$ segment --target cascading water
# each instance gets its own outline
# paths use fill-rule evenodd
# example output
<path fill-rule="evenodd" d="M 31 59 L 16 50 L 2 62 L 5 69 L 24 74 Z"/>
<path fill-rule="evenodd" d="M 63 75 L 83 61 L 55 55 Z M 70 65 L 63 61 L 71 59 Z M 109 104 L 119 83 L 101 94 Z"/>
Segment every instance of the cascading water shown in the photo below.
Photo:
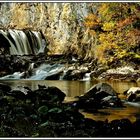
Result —
<path fill-rule="evenodd" d="M 7 75 L 3 77 L 0 77 L 0 80 L 10 80 L 14 79 L 17 80 L 21 79 L 36 80 L 44 80 L 49 77 L 58 75 L 58 81 L 61 74 L 62 72 L 63 74 L 64 65 L 60 64 L 52 64 L 54 65 L 46 64 L 42 64 L 38 67 L 36 68 L 35 69 L 33 65 L 35 64 L 33 62 L 29 67 L 29 69 L 33 71 L 33 75 L 27 78 L 26 76 L 24 79 L 24 77 L 26 73 L 27 72 L 16 72 L 10 75 Z"/>
<path fill-rule="evenodd" d="M 41 32 L 39 31 L 23 30 L 10 29 L 6 30 L 0 30 L 0 35 L 1 39 L 0 40 L 4 42 L 8 42 L 6 43 L 1 43 L 5 45 L 1 46 L 0 47 L 5 47 L 3 48 L 9 49 L 9 53 L 12 55 L 25 55 L 36 54 L 34 55 L 41 53 L 43 53 L 46 47 L 46 42 L 45 38 Z"/>

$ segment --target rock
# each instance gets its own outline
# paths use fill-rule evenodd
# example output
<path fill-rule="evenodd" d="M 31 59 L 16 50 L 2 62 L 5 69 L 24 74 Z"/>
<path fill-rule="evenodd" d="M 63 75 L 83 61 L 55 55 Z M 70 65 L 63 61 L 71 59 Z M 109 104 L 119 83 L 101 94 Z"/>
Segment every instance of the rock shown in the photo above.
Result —
<path fill-rule="evenodd" d="M 67 71 L 63 78 L 63 80 L 78 80 L 83 79 L 84 75 L 86 71 L 84 69 L 83 71 L 77 70 L 71 70 L 71 69 Z"/>
<path fill-rule="evenodd" d="M 99 92 L 97 93 L 103 92 L 107 94 L 108 95 L 116 96 L 117 94 L 117 93 L 109 84 L 105 83 L 99 83 L 97 84 L 92 87 L 86 92 L 84 96 L 82 96 L 82 98 L 85 97 L 83 98 L 88 97 L 89 98 L 95 96 L 96 94 L 95 93 Z"/>
<path fill-rule="evenodd" d="M 0 97 L 0 106 L 3 107 L 7 105 L 8 103 L 7 99 L 2 97 Z"/>
<path fill-rule="evenodd" d="M 102 73 L 99 77 L 99 79 L 114 80 L 126 81 L 135 82 L 139 79 L 140 75 L 140 71 L 139 70 L 135 70 L 131 67 L 125 66 L 127 67 L 119 67 L 115 69 L 110 69 L 105 72 Z"/>
<path fill-rule="evenodd" d="M 121 74 L 129 74 L 134 72 L 134 69 L 131 67 L 126 66 L 124 67 L 119 67 L 115 69 L 111 69 L 107 70 L 107 73 L 114 74 L 112 73 Z"/>
<path fill-rule="evenodd" d="M 132 87 L 126 92 L 127 100 L 131 102 L 135 102 L 140 101 L 140 87 Z"/>
<path fill-rule="evenodd" d="M 139 131 L 140 129 L 140 119 L 136 120 L 133 124 L 133 130 L 132 131 L 133 137 L 139 137 L 140 135 Z"/>
<path fill-rule="evenodd" d="M 59 71 L 55 73 L 51 74 L 48 76 L 46 76 L 45 80 L 59 80 L 62 73 L 62 69 L 61 71 Z"/>
<path fill-rule="evenodd" d="M 114 120 L 110 122 L 110 129 L 111 129 L 108 134 L 108 136 L 111 135 L 109 136 L 115 137 L 119 137 L 132 136 L 133 134 L 132 132 L 131 134 L 132 128 L 133 130 L 132 123 L 131 124 L 130 120 L 126 119 L 122 119 L 120 120 Z"/>
<path fill-rule="evenodd" d="M 11 87 L 8 85 L 1 83 L 0 84 L 0 90 L 6 92 L 7 92 L 11 91 Z"/>
<path fill-rule="evenodd" d="M 85 108 L 89 110 L 89 108 L 94 109 L 102 108 L 107 107 L 122 107 L 122 105 L 121 101 L 118 97 L 117 93 L 116 92 L 109 84 L 105 83 L 100 83 L 98 84 L 97 84 L 90 88 L 84 95 L 79 97 L 79 101 L 77 101 L 78 103 L 79 108 L 84 108 L 85 110 Z"/>
<path fill-rule="evenodd" d="M 101 67 L 102 68 L 98 68 L 98 69 L 91 72 L 91 76 L 89 77 L 93 78 L 91 79 L 96 78 L 100 75 L 107 70 L 107 68 Z"/>
<path fill-rule="evenodd" d="M 132 123 L 127 119 L 115 120 L 108 122 L 108 120 L 103 121 L 99 121 L 86 118 L 74 105 L 63 103 L 62 102 L 65 96 L 63 92 L 56 87 L 47 87 L 42 85 L 38 85 L 38 90 L 33 91 L 27 87 L 24 87 L 25 93 L 20 91 L 20 89 L 13 90 L 9 92 L 6 96 L 0 98 L 0 122 L 1 120 L 0 135 L 2 137 L 82 137 L 124 137 L 128 137 L 132 136 L 135 137 L 139 137 L 140 135 L 139 131 L 140 127 L 140 121 L 138 120 Z M 90 105 L 87 107 L 95 107 L 92 105 L 97 105 L 97 107 L 109 106 L 108 103 L 116 103 L 116 98 L 117 94 L 108 84 L 104 83 L 100 83 L 92 87 L 87 93 L 89 93 L 91 89 L 93 91 L 82 100 L 83 106 Z M 49 104 L 40 104 L 44 100 Z M 22 97 L 24 95 L 25 99 L 24 101 Z M 30 98 L 33 99 L 35 100 L 29 100 Z M 114 102 L 112 101 L 114 97 Z M 83 96 L 78 98 L 82 98 Z M 21 96 L 21 98 L 18 97 Z"/>
<path fill-rule="evenodd" d="M 63 101 L 66 95 L 64 95 L 66 94 L 62 92 L 59 88 L 52 86 L 50 87 L 48 87 L 48 91 L 50 95 L 51 96 L 56 98 L 56 97 L 58 98 L 54 100 L 57 100 L 61 102 Z"/>
<path fill-rule="evenodd" d="M 22 91 L 18 90 L 13 90 L 6 95 L 8 95 L 13 97 L 17 99 L 24 100 L 26 99 L 26 96 Z"/>
<path fill-rule="evenodd" d="M 44 102 L 49 103 L 50 102 L 51 103 L 62 102 L 64 99 L 66 95 L 59 89 L 57 87 L 53 87 L 52 85 L 52 87 L 48 87 L 39 85 L 39 89 L 35 90 L 34 93 L 35 95 L 33 96 L 35 96 L 38 98 L 39 102 L 43 102 L 42 103 Z"/>

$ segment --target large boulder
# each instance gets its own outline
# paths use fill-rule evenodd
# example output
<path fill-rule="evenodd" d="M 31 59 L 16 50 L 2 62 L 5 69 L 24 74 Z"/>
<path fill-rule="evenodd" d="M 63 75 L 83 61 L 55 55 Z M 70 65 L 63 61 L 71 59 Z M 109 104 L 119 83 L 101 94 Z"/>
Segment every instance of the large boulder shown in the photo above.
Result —
<path fill-rule="evenodd" d="M 38 85 L 39 88 L 38 89 L 34 91 L 35 96 L 39 97 L 38 98 L 38 100 L 48 102 L 49 103 L 50 102 L 51 103 L 62 102 L 64 99 L 66 95 L 65 96 L 65 92 L 64 94 L 59 88 L 53 86 L 49 87 L 44 86 L 40 85 Z"/>
<path fill-rule="evenodd" d="M 117 92 L 108 84 L 106 83 L 100 83 L 98 84 L 97 84 L 92 87 L 82 96 L 80 96 L 77 104 L 79 108 L 82 108 L 88 110 L 103 108 L 110 107 L 122 107 L 122 103 L 118 96 Z"/>

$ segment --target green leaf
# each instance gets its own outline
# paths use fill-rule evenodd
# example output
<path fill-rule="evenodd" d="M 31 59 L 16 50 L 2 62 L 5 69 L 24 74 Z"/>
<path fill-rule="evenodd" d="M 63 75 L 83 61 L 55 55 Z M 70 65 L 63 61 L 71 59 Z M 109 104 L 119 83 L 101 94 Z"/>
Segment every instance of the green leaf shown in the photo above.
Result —
<path fill-rule="evenodd" d="M 48 112 L 48 107 L 44 105 L 44 106 L 39 107 L 38 112 L 43 115 L 46 115 Z"/>
<path fill-rule="evenodd" d="M 53 108 L 48 111 L 50 113 L 61 113 L 62 111 L 62 109 L 58 108 Z"/>
<path fill-rule="evenodd" d="M 47 120 L 46 122 L 41 124 L 40 127 L 44 127 L 48 125 L 49 123 Z"/>

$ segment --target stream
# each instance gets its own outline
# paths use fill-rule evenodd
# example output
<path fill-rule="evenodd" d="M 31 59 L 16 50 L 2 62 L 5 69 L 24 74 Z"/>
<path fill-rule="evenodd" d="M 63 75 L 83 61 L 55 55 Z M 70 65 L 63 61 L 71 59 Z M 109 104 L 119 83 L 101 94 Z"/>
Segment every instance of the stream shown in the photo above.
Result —
<path fill-rule="evenodd" d="M 94 85 L 102 81 L 74 81 L 56 80 L 15 80 L 1 80 L 0 83 L 4 83 L 10 85 L 13 89 L 18 88 L 20 88 L 20 86 L 27 86 L 33 90 L 37 89 L 39 84 L 40 85 L 51 86 L 55 86 L 62 90 L 66 95 L 65 102 L 74 100 L 75 95 L 76 96 L 79 96 L 83 94 L 87 91 Z M 96 120 L 104 120 L 108 119 L 110 121 L 116 119 L 128 118 L 129 119 L 133 122 L 137 119 L 140 118 L 140 105 L 136 104 L 134 104 L 124 103 L 125 107 L 123 108 L 102 109 L 99 110 L 99 112 L 92 114 L 93 113 L 82 112 L 80 112 L 86 116 L 84 117 L 90 118 Z M 140 86 L 140 83 L 132 82 L 125 82 L 111 81 L 113 82 L 107 81 L 103 81 L 108 83 L 119 93 L 120 93 L 119 97 L 122 99 L 124 97 L 122 93 L 126 90 L 132 87 Z"/>

